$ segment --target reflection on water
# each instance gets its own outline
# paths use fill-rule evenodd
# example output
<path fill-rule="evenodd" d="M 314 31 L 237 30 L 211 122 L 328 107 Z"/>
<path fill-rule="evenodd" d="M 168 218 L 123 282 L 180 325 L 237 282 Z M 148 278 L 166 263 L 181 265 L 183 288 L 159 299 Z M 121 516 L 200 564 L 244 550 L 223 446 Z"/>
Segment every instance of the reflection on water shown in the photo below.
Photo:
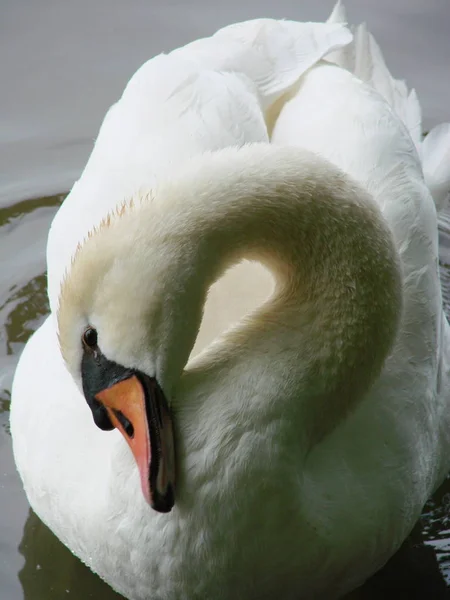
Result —
<path fill-rule="evenodd" d="M 45 316 L 49 311 L 46 289 L 46 275 L 43 273 L 35 277 L 22 287 L 18 289 L 15 285 L 10 288 L 11 295 L 5 306 L 11 309 L 5 321 L 4 325 L 7 335 L 6 346 L 8 354 L 14 354 L 13 348 L 22 347 L 31 335 L 39 326 Z"/>
<path fill-rule="evenodd" d="M 29 336 L 40 324 L 48 311 L 45 270 L 45 244 L 49 224 L 64 196 L 59 195 L 17 203 L 0 211 L 0 256 L 6 256 L 8 261 L 2 261 L 0 272 L 0 549 L 0 597 L 10 600 L 59 600 L 67 596 L 76 600 L 120 600 L 121 596 L 115 593 L 67 550 L 28 507 L 21 485 L 13 464 L 8 423 L 8 415 L 12 374 L 19 355 Z M 423 516 L 412 535 L 389 563 L 362 588 L 350 596 L 351 600 L 381 600 L 389 597 L 398 600 L 450 600 L 450 559 L 450 480 L 448 480 L 425 507 Z M 441 234 L 442 273 L 446 297 L 450 302 L 450 269 L 445 266 L 450 260 L 450 218 L 443 223 Z"/>
<path fill-rule="evenodd" d="M 427 544 L 434 548 L 440 565 L 447 584 L 450 586 L 450 483 L 447 481 L 427 504 L 424 510 L 423 517 L 423 530 L 425 539 Z"/>
<path fill-rule="evenodd" d="M 91 599 L 100 600 L 121 600 L 123 597 L 116 593 L 98 577 L 95 575 L 64 546 L 59 541 L 30 509 L 24 529 L 22 539 L 19 546 L 19 552 L 25 557 L 25 563 L 18 576 L 23 588 L 24 600 L 60 600 L 68 595 L 68 597 L 77 600 Z"/>
<path fill-rule="evenodd" d="M 48 197 L 23 201 L 8 207 L 0 209 L 0 255 L 2 259 L 0 274 L 0 408 L 8 405 L 11 382 L 18 355 L 29 336 L 39 325 L 48 310 L 46 293 L 45 260 L 45 246 L 49 225 L 58 207 L 62 202 L 64 194 Z"/>
<path fill-rule="evenodd" d="M 381 570 L 372 577 L 361 589 L 350 595 L 346 600 L 450 600 L 450 590 L 446 585 L 443 575 L 440 571 L 438 561 L 433 548 L 424 543 L 423 528 L 423 523 L 419 522 L 409 537 L 404 543 L 402 547 Z"/>

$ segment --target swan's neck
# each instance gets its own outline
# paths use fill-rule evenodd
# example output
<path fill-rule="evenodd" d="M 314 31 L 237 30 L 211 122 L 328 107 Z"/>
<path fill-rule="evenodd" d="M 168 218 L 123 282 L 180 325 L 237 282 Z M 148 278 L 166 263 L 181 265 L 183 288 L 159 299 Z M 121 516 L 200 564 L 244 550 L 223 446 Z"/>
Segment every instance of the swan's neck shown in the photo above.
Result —
<path fill-rule="evenodd" d="M 327 162 L 305 151 L 261 145 L 223 151 L 194 160 L 172 181 L 155 190 L 152 202 L 138 203 L 103 231 L 103 237 L 122 245 L 124 288 L 134 304 L 134 317 L 127 316 L 129 331 L 142 336 L 143 324 L 147 322 L 146 359 L 142 345 L 134 346 L 135 365 L 157 376 L 173 397 L 176 409 L 181 411 L 194 406 L 210 407 L 219 422 L 221 412 L 248 417 L 274 418 L 282 414 L 307 432 L 309 445 L 334 428 L 366 391 L 380 371 L 395 336 L 401 305 L 401 287 L 397 256 L 388 227 L 369 194 Z M 228 267 L 244 257 L 259 260 L 271 269 L 276 280 L 275 295 L 255 313 L 247 318 L 183 370 L 197 335 L 207 291 Z M 128 354 L 111 357 L 123 364 Z M 123 347 L 124 331 L 115 345 Z M 96 282 L 101 277 L 90 269 Z M 113 287 L 106 281 L 105 290 Z"/>
<path fill-rule="evenodd" d="M 183 387 L 192 402 L 219 404 L 234 403 L 236 413 L 250 418 L 258 413 L 266 419 L 288 414 L 294 428 L 307 432 L 307 445 L 315 442 L 332 429 L 362 397 L 380 371 L 395 336 L 401 307 L 401 288 L 397 255 L 387 225 L 371 197 L 354 183 L 327 163 L 306 152 L 256 148 L 217 160 L 210 176 L 212 181 L 196 201 L 188 244 L 196 246 L 197 272 L 203 272 L 205 289 L 220 276 L 226 267 L 243 257 L 259 260 L 271 269 L 277 283 L 274 295 L 268 302 L 190 364 L 181 386 L 179 403 L 183 404 Z"/>

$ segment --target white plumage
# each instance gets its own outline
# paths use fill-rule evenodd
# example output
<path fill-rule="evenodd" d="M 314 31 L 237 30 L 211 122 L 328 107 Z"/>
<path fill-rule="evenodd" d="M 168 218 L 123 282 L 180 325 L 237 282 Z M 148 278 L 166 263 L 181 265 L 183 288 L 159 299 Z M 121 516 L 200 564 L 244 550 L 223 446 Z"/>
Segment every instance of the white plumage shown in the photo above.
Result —
<path fill-rule="evenodd" d="M 86 169 L 52 222 L 47 251 L 49 296 L 52 314 L 27 344 L 15 375 L 11 414 L 15 459 L 32 507 L 70 549 L 129 600 L 272 598 L 287 600 L 339 597 L 357 587 L 393 554 L 411 530 L 423 506 L 450 468 L 449 328 L 443 313 L 437 263 L 436 203 L 440 206 L 449 190 L 448 126 L 442 126 L 421 142 L 419 105 L 414 93 L 390 76 L 376 43 L 364 27 L 356 28 L 354 40 L 345 25 L 342 5 L 337 5 L 327 24 L 258 20 L 230 26 L 210 37 L 146 62 L 131 79 L 121 99 L 108 111 Z M 135 461 L 120 433 L 97 430 L 80 388 L 84 387 L 81 337 L 88 324 L 97 328 L 100 350 L 113 362 L 156 378 L 170 402 L 176 434 L 177 479 L 174 509 L 159 515 L 143 500 Z M 247 261 L 220 276 L 241 258 L 259 260 L 265 267 Z"/>

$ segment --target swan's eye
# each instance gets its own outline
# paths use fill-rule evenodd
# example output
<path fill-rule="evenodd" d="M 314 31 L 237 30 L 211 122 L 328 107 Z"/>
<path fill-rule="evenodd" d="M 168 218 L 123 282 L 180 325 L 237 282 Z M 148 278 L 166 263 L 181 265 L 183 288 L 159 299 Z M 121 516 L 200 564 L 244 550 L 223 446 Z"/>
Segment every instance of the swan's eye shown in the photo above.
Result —
<path fill-rule="evenodd" d="M 90 348 L 95 348 L 97 345 L 98 339 L 97 330 L 91 327 L 88 327 L 84 332 L 82 338 L 84 345 Z"/>

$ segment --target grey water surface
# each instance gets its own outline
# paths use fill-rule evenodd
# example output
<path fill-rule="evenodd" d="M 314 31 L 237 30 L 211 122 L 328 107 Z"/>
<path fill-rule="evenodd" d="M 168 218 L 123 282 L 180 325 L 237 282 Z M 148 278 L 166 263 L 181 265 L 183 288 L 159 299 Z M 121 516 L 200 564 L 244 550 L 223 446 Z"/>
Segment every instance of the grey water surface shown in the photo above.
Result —
<path fill-rule="evenodd" d="M 108 600 L 121 598 L 72 556 L 30 510 L 13 462 L 9 424 L 10 389 L 15 365 L 29 335 L 39 326 L 48 310 L 45 285 L 45 245 L 49 225 L 65 194 L 82 171 L 106 108 L 115 101 L 134 70 L 150 56 L 206 35 L 231 22 L 262 16 L 284 17 L 302 20 L 325 20 L 333 4 L 324 0 L 227 0 L 126 0 L 0 0 L 0 600 L 58 600 L 62 598 Z M 367 21 L 383 49 L 392 72 L 416 88 L 422 103 L 425 129 L 450 118 L 450 0 L 350 0 L 346 2 L 351 22 Z M 450 483 L 446 483 L 425 508 L 421 523 L 400 552 L 364 588 L 358 598 L 373 599 L 391 598 L 450 599 Z M 444 291 L 450 299 L 450 229 L 441 231 L 441 261 Z"/>

